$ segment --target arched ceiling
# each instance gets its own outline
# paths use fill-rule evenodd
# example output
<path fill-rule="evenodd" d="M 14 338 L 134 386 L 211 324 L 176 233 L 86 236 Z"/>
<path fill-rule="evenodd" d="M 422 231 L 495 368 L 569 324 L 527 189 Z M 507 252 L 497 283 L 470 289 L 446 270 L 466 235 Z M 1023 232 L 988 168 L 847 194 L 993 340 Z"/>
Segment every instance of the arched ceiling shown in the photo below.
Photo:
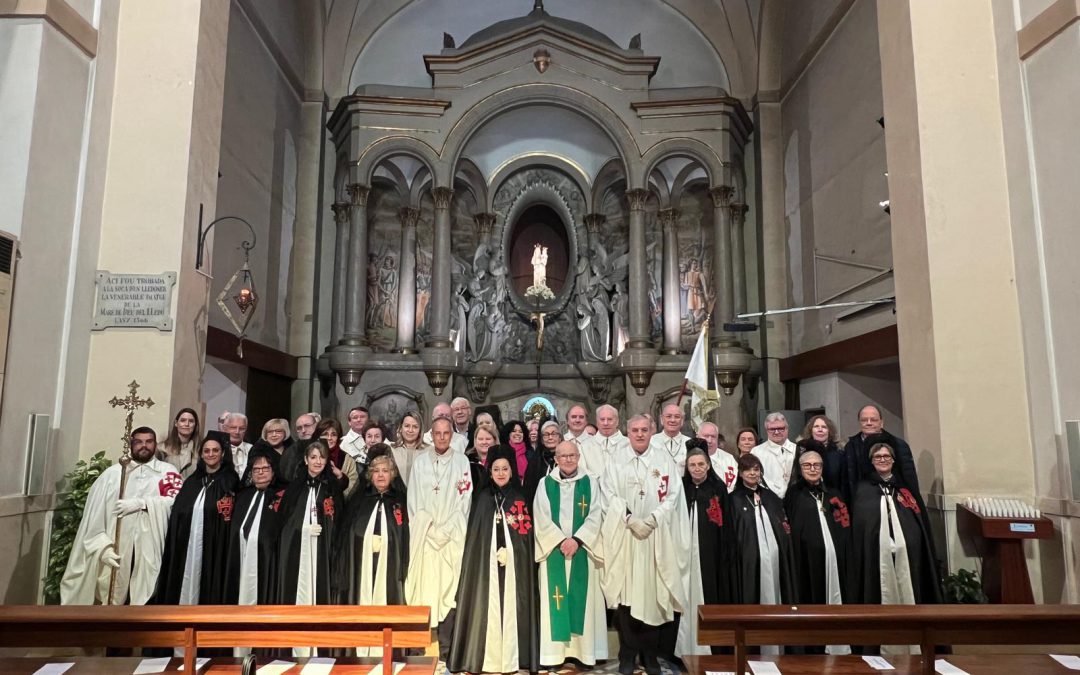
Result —
<path fill-rule="evenodd" d="M 736 97 L 749 101 L 757 91 L 758 47 L 758 20 L 763 0 L 605 0 L 601 2 L 581 2 L 577 0 L 546 0 L 545 7 L 549 14 L 588 24 L 624 46 L 634 34 L 641 34 L 643 51 L 662 58 L 653 86 L 722 86 Z M 526 15 L 533 5 L 527 0 L 325 0 L 327 12 L 324 40 L 324 87 L 333 102 L 350 91 L 357 82 L 412 85 L 429 83 L 420 55 L 440 51 L 443 31 L 452 34 L 459 45 L 474 33 L 495 22 Z M 394 78 L 388 82 L 384 75 L 392 66 Z"/>

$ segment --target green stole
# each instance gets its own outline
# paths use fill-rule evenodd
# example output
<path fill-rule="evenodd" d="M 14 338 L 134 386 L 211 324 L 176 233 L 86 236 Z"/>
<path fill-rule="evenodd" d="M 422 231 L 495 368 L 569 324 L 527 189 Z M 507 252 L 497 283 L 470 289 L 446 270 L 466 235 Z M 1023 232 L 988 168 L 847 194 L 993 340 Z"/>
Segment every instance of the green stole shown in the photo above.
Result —
<path fill-rule="evenodd" d="M 572 635 L 583 635 L 588 589 L 588 569 L 587 552 L 580 545 L 571 562 L 569 587 L 566 579 L 565 556 L 557 546 L 547 559 L 548 596 L 552 639 L 555 643 L 570 641 Z M 587 475 L 575 481 L 573 517 L 573 532 L 579 529 L 591 509 L 591 480 Z M 559 482 L 550 476 L 545 478 L 545 490 L 548 497 L 555 526 L 561 528 L 560 521 L 561 499 Z"/>

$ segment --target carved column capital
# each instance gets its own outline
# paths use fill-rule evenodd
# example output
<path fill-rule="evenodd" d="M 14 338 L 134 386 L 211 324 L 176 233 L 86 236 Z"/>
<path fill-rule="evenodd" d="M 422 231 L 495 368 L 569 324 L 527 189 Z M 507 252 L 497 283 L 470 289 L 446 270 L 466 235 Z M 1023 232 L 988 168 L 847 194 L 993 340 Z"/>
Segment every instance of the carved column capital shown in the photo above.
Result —
<path fill-rule="evenodd" d="M 350 203 L 354 206 L 366 206 L 367 199 L 370 191 L 370 187 L 363 185 L 354 183 L 347 186 L 347 190 L 350 198 Z"/>
<path fill-rule="evenodd" d="M 416 227 L 420 213 L 419 209 L 411 207 L 403 207 L 399 209 L 399 220 L 402 227 Z"/>
<path fill-rule="evenodd" d="M 496 214 L 484 212 L 485 213 L 480 213 L 474 214 L 474 220 L 477 226 L 478 232 L 479 235 L 484 238 L 490 236 L 496 220 Z"/>
<path fill-rule="evenodd" d="M 716 186 L 717 187 L 710 188 L 709 192 L 714 202 L 714 205 L 718 207 L 727 207 L 734 194 L 734 188 L 726 185 Z"/>
<path fill-rule="evenodd" d="M 599 213 L 590 213 L 583 216 L 583 221 L 589 234 L 592 235 L 598 234 L 600 228 L 606 220 L 606 215 Z"/>
<path fill-rule="evenodd" d="M 437 209 L 449 209 L 453 194 L 453 189 L 446 187 L 435 187 L 432 191 L 435 207 Z"/>
<path fill-rule="evenodd" d="M 679 210 L 675 208 L 666 208 L 660 210 L 658 214 L 662 227 L 666 230 L 673 228 L 676 225 L 679 214 Z"/>
<path fill-rule="evenodd" d="M 331 206 L 335 222 L 338 227 L 347 226 L 349 222 L 349 212 L 350 204 L 346 202 L 334 202 Z"/>
<path fill-rule="evenodd" d="M 740 223 L 747 212 L 749 208 L 746 204 L 736 202 L 729 205 L 730 207 L 732 217 L 735 223 Z"/>
<path fill-rule="evenodd" d="M 630 209 L 632 211 L 643 211 L 649 194 L 648 190 L 641 188 L 636 188 L 627 191 L 626 195 L 629 201 Z"/>

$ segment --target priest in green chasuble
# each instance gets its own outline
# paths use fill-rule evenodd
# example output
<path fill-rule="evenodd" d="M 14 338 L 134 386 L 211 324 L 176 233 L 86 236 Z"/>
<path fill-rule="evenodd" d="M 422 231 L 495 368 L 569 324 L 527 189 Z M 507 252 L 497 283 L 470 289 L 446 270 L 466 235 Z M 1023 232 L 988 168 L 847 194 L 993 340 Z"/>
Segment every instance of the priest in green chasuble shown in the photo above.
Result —
<path fill-rule="evenodd" d="M 534 511 L 536 560 L 539 564 L 540 616 L 540 662 L 545 667 L 558 668 L 570 657 L 589 667 L 608 657 L 605 608 L 598 567 L 604 563 L 600 533 L 602 519 L 601 494 L 597 479 L 579 468 L 579 448 L 572 440 L 557 444 L 555 455 L 556 465 L 540 483 L 535 496 Z"/>

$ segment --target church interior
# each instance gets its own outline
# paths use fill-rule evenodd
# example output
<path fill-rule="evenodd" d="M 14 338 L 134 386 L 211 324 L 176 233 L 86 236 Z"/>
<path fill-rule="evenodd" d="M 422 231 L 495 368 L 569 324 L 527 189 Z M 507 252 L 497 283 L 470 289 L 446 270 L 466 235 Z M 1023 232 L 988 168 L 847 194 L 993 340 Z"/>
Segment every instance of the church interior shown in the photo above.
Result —
<path fill-rule="evenodd" d="M 134 423 L 165 431 L 183 406 L 210 423 L 223 411 L 245 412 L 255 435 L 266 421 L 314 412 L 344 420 L 355 405 L 394 428 L 410 409 L 428 421 L 435 405 L 460 396 L 515 420 L 541 405 L 562 422 L 570 405 L 614 405 L 625 419 L 680 401 L 691 354 L 704 334 L 719 405 L 711 417 L 726 438 L 783 410 L 797 430 L 812 414 L 828 414 L 845 437 L 858 433 L 860 408 L 876 405 L 886 428 L 909 442 L 947 571 L 980 570 L 987 541 L 963 527 L 959 507 L 975 497 L 1017 500 L 1050 519 L 1053 535 L 1023 543 L 1035 603 L 1080 603 L 1080 372 L 1077 190 L 1080 6 L 1067 0 L 591 0 L 238 0 L 222 1 L 0 0 L 0 200 L 7 214 L 0 228 L 0 457 L 0 602 L 38 605 L 65 474 L 97 453 L 120 457 L 128 392 L 142 398 Z M 534 277 L 536 246 L 544 250 L 543 284 Z"/>

